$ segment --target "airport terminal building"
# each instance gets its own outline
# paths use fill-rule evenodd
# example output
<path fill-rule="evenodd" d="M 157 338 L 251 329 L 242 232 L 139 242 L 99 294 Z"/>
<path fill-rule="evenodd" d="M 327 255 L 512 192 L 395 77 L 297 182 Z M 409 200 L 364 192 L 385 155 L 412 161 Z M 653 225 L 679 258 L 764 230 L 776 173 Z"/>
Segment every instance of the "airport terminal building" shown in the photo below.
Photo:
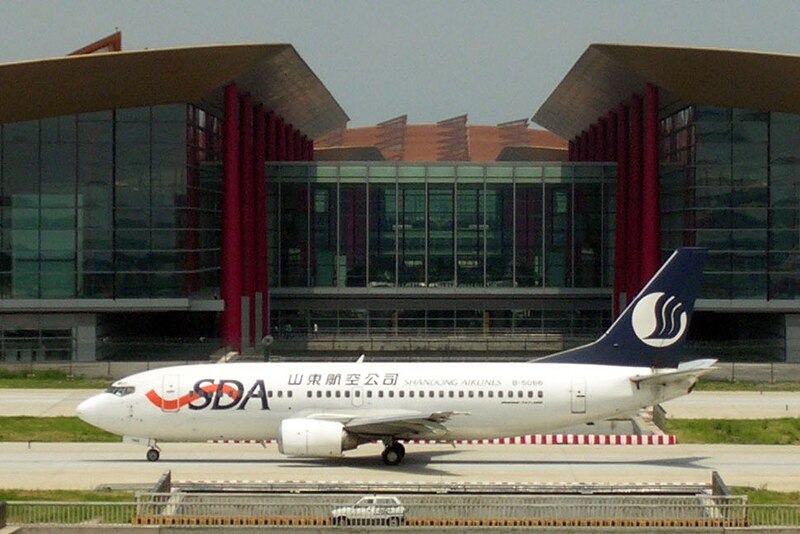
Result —
<path fill-rule="evenodd" d="M 708 246 L 710 255 L 691 333 L 692 349 L 700 354 L 754 361 L 800 361 L 799 241 L 800 107 L 792 81 L 800 79 L 800 58 L 761 53 L 641 46 L 591 45 L 532 119 L 567 141 L 563 151 L 518 137 L 501 145 L 495 157 L 472 158 L 469 151 L 448 150 L 467 130 L 448 120 L 438 158 L 414 162 L 378 146 L 316 146 L 314 141 L 344 130 L 349 117 L 291 45 L 234 45 L 123 52 L 101 43 L 79 55 L 0 65 L 0 217 L 0 361 L 207 356 L 220 349 L 260 351 L 264 336 L 278 338 L 272 350 L 338 352 L 365 350 L 449 354 L 481 348 L 495 355 L 553 350 L 597 336 L 677 246 Z"/>

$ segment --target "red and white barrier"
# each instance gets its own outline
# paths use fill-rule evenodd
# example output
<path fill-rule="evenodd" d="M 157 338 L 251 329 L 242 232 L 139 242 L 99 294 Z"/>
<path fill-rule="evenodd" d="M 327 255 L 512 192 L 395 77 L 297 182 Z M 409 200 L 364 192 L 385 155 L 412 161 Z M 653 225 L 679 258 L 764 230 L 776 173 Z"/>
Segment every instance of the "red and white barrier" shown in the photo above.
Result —
<path fill-rule="evenodd" d="M 450 440 L 445 441 L 435 440 L 399 440 L 404 443 L 429 445 L 436 444 L 484 445 L 633 445 L 639 446 L 652 445 L 675 445 L 677 441 L 674 435 L 661 434 L 657 435 L 611 435 L 589 434 L 536 434 L 502 438 L 484 439 Z M 237 444 L 272 444 L 275 440 L 213 440 L 212 443 Z"/>

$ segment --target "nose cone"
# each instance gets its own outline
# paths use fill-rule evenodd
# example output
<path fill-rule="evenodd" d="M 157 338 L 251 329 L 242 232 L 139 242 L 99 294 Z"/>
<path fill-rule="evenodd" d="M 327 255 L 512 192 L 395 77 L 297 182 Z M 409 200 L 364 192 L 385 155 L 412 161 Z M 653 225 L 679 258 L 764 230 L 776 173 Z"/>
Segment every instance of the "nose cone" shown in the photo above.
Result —
<path fill-rule="evenodd" d="M 102 412 L 101 404 L 103 395 L 96 395 L 85 400 L 79 404 L 76 410 L 76 415 L 83 421 L 94 426 L 101 427 L 99 423 Z"/>

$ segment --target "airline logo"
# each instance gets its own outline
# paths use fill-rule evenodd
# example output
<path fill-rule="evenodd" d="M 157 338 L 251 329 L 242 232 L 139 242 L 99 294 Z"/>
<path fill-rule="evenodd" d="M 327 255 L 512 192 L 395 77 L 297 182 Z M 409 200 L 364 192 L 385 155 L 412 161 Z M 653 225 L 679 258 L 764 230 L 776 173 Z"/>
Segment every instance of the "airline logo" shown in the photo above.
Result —
<path fill-rule="evenodd" d="M 683 304 L 673 296 L 660 292 L 656 292 L 643 296 L 636 305 L 632 313 L 632 326 L 637 337 L 648 346 L 659 348 L 669 347 L 682 338 L 688 325 L 688 317 Z"/>
<path fill-rule="evenodd" d="M 152 389 L 146 393 L 146 398 L 159 409 L 173 411 L 185 406 L 192 410 L 202 410 L 207 408 L 213 410 L 226 410 L 231 409 L 244 410 L 251 400 L 257 399 L 262 410 L 270 410 L 264 380 L 257 380 L 246 390 L 241 381 L 225 379 L 217 380 L 208 378 L 197 381 L 190 392 L 176 399 L 164 399 L 156 391 Z"/>

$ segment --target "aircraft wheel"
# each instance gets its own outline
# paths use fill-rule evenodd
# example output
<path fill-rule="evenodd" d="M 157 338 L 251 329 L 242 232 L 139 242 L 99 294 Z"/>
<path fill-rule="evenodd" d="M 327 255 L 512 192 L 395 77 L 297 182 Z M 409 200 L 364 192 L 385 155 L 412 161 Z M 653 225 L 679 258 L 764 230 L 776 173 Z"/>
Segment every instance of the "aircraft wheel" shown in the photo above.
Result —
<path fill-rule="evenodd" d="M 406 452 L 403 444 L 399 442 L 395 442 L 393 445 L 399 453 L 401 461 L 404 457 Z"/>
<path fill-rule="evenodd" d="M 404 456 L 403 452 L 402 445 L 398 448 L 398 444 L 394 443 L 385 449 L 382 454 L 382 459 L 385 464 L 391 466 L 400 464 Z"/>
<path fill-rule="evenodd" d="M 160 453 L 157 449 L 153 448 L 152 448 L 147 451 L 146 456 L 147 460 L 153 462 L 159 460 L 160 454 Z"/>

